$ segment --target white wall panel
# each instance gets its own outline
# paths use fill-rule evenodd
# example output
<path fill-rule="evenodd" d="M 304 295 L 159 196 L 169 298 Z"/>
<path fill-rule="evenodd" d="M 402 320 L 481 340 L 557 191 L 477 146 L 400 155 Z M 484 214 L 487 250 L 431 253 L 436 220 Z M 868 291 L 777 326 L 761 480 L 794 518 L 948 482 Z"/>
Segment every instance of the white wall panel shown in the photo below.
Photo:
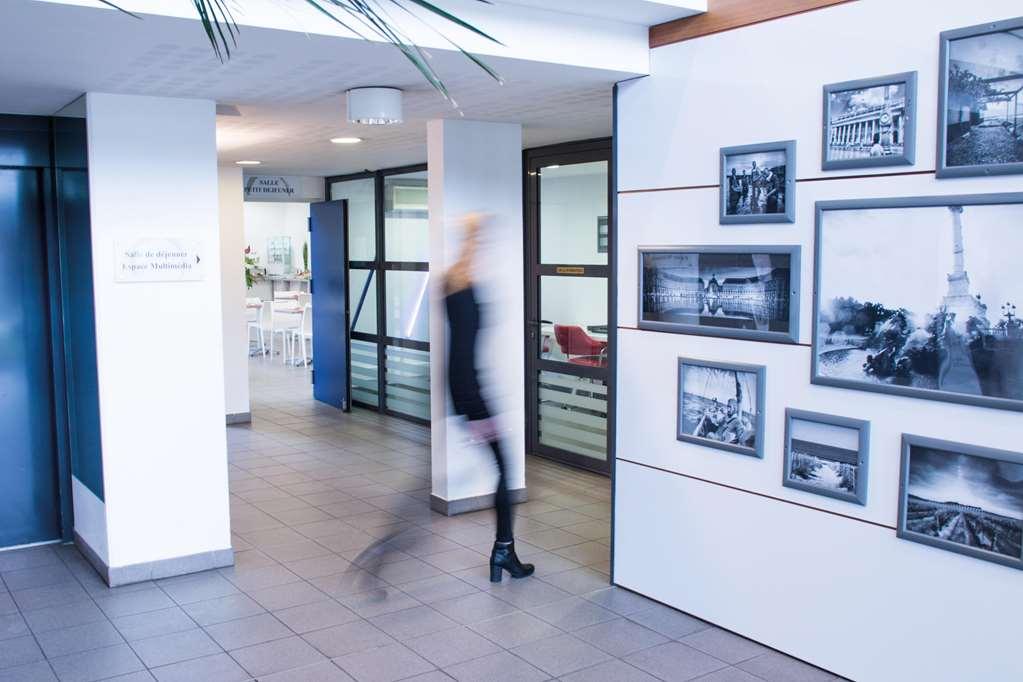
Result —
<path fill-rule="evenodd" d="M 974 3 L 951 0 L 862 0 L 659 48 L 651 52 L 651 76 L 621 84 L 619 102 L 619 190 L 718 184 L 719 147 L 796 138 L 798 178 L 843 175 L 850 171 L 820 171 L 822 88 L 825 84 L 908 71 L 918 71 L 917 169 L 935 169 L 938 34 L 944 30 L 1020 16 L 1023 8 L 1018 0 L 982 0 Z M 856 173 L 886 173 L 910 167 L 890 167 Z"/>
<path fill-rule="evenodd" d="M 860 682 L 899 680 L 1016 680 L 1022 671 L 1010 637 L 1023 610 L 1023 575 L 1018 571 L 896 538 L 901 434 L 909 433 L 1018 451 L 1023 414 L 810 384 L 815 202 L 823 200 L 1006 192 L 1023 190 L 1021 177 L 934 179 L 938 44 L 939 31 L 1020 15 L 1019 3 L 996 0 L 975 3 L 917 0 L 862 0 L 653 50 L 651 77 L 624 83 L 619 89 L 618 348 L 615 582 Z M 637 249 L 642 246 L 801 244 L 800 344 L 786 345 L 637 330 Z M 919 71 L 916 166 L 847 172 L 821 172 L 821 87 L 828 83 L 912 70 Z M 765 457 L 761 460 L 676 441 L 677 357 L 766 365 Z M 862 506 L 782 487 L 784 412 L 788 406 L 871 421 L 868 501 Z M 796 219 L 792 225 L 718 225 L 719 147 L 783 139 L 798 140 Z M 892 287 L 909 272 L 892 273 Z"/>

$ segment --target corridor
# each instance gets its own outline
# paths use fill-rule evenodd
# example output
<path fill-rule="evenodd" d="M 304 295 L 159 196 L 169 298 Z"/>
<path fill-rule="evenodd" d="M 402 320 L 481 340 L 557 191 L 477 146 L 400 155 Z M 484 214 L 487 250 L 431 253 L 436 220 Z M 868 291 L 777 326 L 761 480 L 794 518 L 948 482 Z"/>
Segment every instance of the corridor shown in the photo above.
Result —
<path fill-rule="evenodd" d="M 610 491 L 608 479 L 530 458 L 526 467 L 530 501 L 517 507 L 518 553 L 538 566 L 536 578 L 490 585 L 486 567 L 493 534 L 490 511 L 448 518 L 429 511 L 429 430 L 361 410 L 346 416 L 312 402 L 306 371 L 255 359 L 251 362 L 253 423 L 228 429 L 235 568 L 109 589 L 73 547 L 47 547 L 0 553 L 0 682 L 121 680 L 303 682 L 477 681 L 585 680 L 589 681 L 698 680 L 705 682 L 814 682 L 840 679 L 627 591 L 608 586 Z"/>

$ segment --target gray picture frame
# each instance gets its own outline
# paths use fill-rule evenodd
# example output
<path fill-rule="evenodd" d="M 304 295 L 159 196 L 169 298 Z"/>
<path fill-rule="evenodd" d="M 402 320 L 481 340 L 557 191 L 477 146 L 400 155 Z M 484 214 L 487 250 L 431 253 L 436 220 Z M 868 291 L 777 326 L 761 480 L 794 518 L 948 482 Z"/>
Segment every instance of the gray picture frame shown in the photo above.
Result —
<path fill-rule="evenodd" d="M 903 434 L 902 438 L 901 453 L 898 518 L 896 532 L 898 538 L 1013 568 L 1023 571 L 1023 555 L 1015 559 L 997 552 L 971 547 L 907 529 L 907 522 L 909 477 L 913 447 L 919 447 L 949 451 L 960 454 L 1023 465 L 1023 453 L 1019 453 L 1003 450 L 909 434 Z"/>
<path fill-rule="evenodd" d="M 815 205 L 814 264 L 811 358 L 811 380 L 812 384 L 969 405 L 1015 411 L 1023 411 L 1023 400 L 944 391 L 934 389 L 886 384 L 824 376 L 820 375 L 818 354 L 820 345 L 819 330 L 822 257 L 823 242 L 822 235 L 824 213 L 830 211 L 887 208 L 906 208 L 962 205 L 1023 204 L 1023 192 L 982 194 L 863 199 L 818 201 Z"/>
<path fill-rule="evenodd" d="M 823 85 L 822 122 L 822 146 L 821 155 L 823 171 L 911 165 L 915 164 L 916 146 L 916 132 L 917 72 L 913 71 Z M 831 94 L 853 90 L 861 90 L 895 84 L 905 83 L 905 124 L 903 128 L 903 153 L 899 155 L 853 159 L 840 159 L 832 160 L 828 158 L 831 121 Z"/>
<path fill-rule="evenodd" d="M 795 223 L 796 159 L 796 140 L 788 140 L 727 147 L 721 148 L 719 152 L 719 224 L 725 225 L 738 224 Z M 727 160 L 729 156 L 768 152 L 783 151 L 786 156 L 785 191 L 785 213 L 738 215 L 727 215 Z"/>
<path fill-rule="evenodd" d="M 765 398 L 766 366 L 705 360 L 682 357 L 678 357 L 676 374 L 677 390 L 676 417 L 676 439 L 681 442 L 690 443 L 759 459 L 764 459 L 764 432 L 766 407 Z M 682 411 L 684 396 L 682 378 L 685 365 L 751 373 L 755 374 L 757 382 L 756 393 L 757 408 L 755 448 L 750 448 L 683 433 L 682 424 Z"/>
<path fill-rule="evenodd" d="M 715 245 L 704 246 L 639 247 L 638 252 L 638 287 L 637 310 L 638 328 L 653 331 L 794 344 L 799 343 L 802 249 L 800 245 Z M 730 253 L 784 255 L 789 256 L 791 274 L 788 331 L 782 332 L 729 328 L 703 325 L 644 320 L 644 256 L 652 253 L 726 254 Z"/>
<path fill-rule="evenodd" d="M 787 408 L 785 414 L 785 435 L 783 455 L 783 486 L 865 506 L 867 501 L 869 471 L 870 425 L 869 421 L 791 408 Z M 790 477 L 792 458 L 791 442 L 792 438 L 792 420 L 806 421 L 858 430 L 858 457 L 855 489 L 853 493 L 847 494 L 795 480 Z"/>
<path fill-rule="evenodd" d="M 947 109 L 950 43 L 955 40 L 1023 28 L 1023 16 L 1015 18 L 944 31 L 939 35 L 939 56 L 938 73 L 939 77 L 937 119 L 936 178 L 948 178 L 1003 175 L 1023 173 L 1023 161 L 998 164 L 979 164 L 956 166 L 947 166 Z"/>

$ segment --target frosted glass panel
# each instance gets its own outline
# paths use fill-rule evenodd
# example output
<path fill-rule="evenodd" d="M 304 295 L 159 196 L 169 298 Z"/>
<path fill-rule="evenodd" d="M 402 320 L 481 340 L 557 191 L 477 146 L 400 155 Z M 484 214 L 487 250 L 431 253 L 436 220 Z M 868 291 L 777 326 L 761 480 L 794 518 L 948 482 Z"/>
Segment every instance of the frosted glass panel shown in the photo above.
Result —
<path fill-rule="evenodd" d="M 607 386 L 603 381 L 567 375 L 553 372 L 540 371 L 538 381 L 538 416 L 539 442 L 544 445 L 601 460 L 606 459 L 607 425 Z"/>
<path fill-rule="evenodd" d="M 427 172 L 424 171 L 384 177 L 385 258 L 389 261 L 402 262 L 429 262 L 429 228 L 427 198 Z"/>
<path fill-rule="evenodd" d="M 371 261 L 376 259 L 375 178 L 365 178 L 331 183 L 331 200 L 348 199 L 349 261 Z"/>
<path fill-rule="evenodd" d="M 354 339 L 351 342 L 351 386 L 352 400 L 373 406 L 379 406 L 378 371 L 378 344 Z"/>
<path fill-rule="evenodd" d="M 386 295 L 387 335 L 392 337 L 422 341 L 429 341 L 429 272 L 419 271 L 386 271 Z"/>
<path fill-rule="evenodd" d="M 540 197 L 540 262 L 544 264 L 608 264 L 608 165 L 606 161 L 541 168 L 539 181 Z"/>
<path fill-rule="evenodd" d="M 413 349 L 391 346 L 386 347 L 386 388 L 387 406 L 390 410 L 421 419 L 430 420 L 430 373 L 429 352 Z"/>

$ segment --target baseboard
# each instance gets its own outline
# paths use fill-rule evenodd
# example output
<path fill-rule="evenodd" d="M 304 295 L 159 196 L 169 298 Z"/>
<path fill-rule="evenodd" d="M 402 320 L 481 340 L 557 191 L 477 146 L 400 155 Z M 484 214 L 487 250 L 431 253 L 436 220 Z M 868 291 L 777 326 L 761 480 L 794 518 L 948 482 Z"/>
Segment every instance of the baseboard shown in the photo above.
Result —
<path fill-rule="evenodd" d="M 445 515 L 450 516 L 493 508 L 495 494 L 487 494 L 480 496 L 450 500 L 446 500 L 435 495 L 431 495 L 430 504 L 432 510 Z M 528 498 L 527 489 L 525 487 L 508 491 L 512 504 L 518 504 L 526 502 Z"/>
<path fill-rule="evenodd" d="M 235 563 L 233 549 L 229 548 L 168 559 L 111 568 L 76 531 L 74 535 L 76 545 L 89 562 L 98 572 L 108 586 L 115 587 L 152 580 L 172 577 L 231 566 Z"/>
<path fill-rule="evenodd" d="M 229 425 L 245 423 L 251 423 L 252 419 L 251 412 L 245 412 L 241 413 L 226 414 L 226 424 Z"/>

